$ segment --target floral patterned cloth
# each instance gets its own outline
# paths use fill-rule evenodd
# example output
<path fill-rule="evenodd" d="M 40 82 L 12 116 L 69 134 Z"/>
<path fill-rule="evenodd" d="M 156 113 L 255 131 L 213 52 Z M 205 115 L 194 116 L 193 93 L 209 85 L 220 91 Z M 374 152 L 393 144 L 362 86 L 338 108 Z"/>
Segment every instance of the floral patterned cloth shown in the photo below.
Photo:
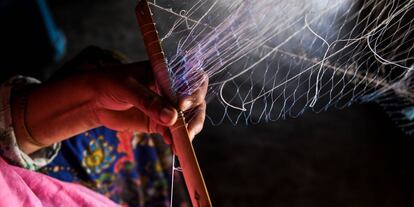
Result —
<path fill-rule="evenodd" d="M 63 142 L 61 150 L 55 159 L 49 164 L 41 169 L 41 172 L 47 174 L 60 180 L 82 184 L 108 197 L 117 203 L 130 206 L 169 206 L 170 198 L 170 186 L 171 154 L 169 150 L 162 150 L 159 146 L 158 137 L 145 134 L 130 132 L 117 132 L 104 127 L 100 127 L 79 135 Z"/>

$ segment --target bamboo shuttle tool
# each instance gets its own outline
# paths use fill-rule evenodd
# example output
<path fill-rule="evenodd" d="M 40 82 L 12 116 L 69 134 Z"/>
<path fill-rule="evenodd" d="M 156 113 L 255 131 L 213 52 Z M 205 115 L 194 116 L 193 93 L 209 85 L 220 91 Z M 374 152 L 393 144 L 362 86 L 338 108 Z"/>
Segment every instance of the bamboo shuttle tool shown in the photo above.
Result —
<path fill-rule="evenodd" d="M 196 207 L 210 207 L 212 206 L 208 192 L 195 154 L 187 129 L 184 115 L 182 111 L 179 110 L 179 116 L 177 121 L 174 126 L 170 127 L 171 132 L 176 155 L 178 157 L 188 192 L 193 206 Z M 161 93 L 168 98 L 171 103 L 177 105 L 177 99 L 171 87 L 171 82 L 168 70 L 167 62 L 162 49 L 149 6 L 147 0 L 138 0 L 138 4 L 135 9 L 136 15 L 141 31 L 146 49 L 153 71 L 156 81 Z"/>

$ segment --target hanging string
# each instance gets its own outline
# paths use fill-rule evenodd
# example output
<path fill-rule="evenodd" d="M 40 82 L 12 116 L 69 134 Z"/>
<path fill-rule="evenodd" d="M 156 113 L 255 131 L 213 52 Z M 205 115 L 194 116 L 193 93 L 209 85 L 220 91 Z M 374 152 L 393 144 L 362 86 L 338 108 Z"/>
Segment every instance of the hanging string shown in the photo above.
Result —
<path fill-rule="evenodd" d="M 171 182 L 170 199 L 170 207 L 173 207 L 173 198 L 174 196 L 173 197 L 174 191 L 174 182 L 175 172 L 182 172 L 182 168 L 180 167 L 176 167 L 176 155 L 174 154 L 172 154 L 172 160 L 171 177 Z"/>
<path fill-rule="evenodd" d="M 171 183 L 170 198 L 170 207 L 173 207 L 173 200 L 174 188 L 174 184 L 175 168 L 175 154 L 172 154 L 172 161 L 171 176 Z"/>

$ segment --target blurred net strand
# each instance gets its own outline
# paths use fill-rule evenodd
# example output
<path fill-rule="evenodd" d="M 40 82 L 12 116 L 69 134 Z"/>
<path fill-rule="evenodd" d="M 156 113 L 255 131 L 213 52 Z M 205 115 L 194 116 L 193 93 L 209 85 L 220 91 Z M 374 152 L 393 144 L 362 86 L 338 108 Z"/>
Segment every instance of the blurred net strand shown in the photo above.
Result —
<path fill-rule="evenodd" d="M 404 19 L 413 8 L 413 0 L 408 2 L 371 0 L 364 2 L 359 10 L 352 12 L 355 5 L 354 1 L 341 0 L 318 11 L 316 15 L 306 3 L 298 10 L 298 14 L 265 16 L 273 11 L 271 6 L 277 6 L 284 3 L 289 6 L 289 2 L 276 3 L 268 2 L 261 7 L 263 15 L 246 23 L 240 22 L 251 12 L 258 10 L 250 1 L 235 1 L 227 7 L 232 11 L 215 26 L 204 21 L 213 15 L 213 8 L 219 5 L 217 0 L 209 5 L 208 1 L 198 1 L 186 11 L 175 12 L 172 8 L 164 7 L 154 2 L 150 5 L 179 18 L 162 38 L 163 43 L 176 34 L 187 33 L 178 42 L 175 53 L 169 59 L 175 89 L 186 88 L 187 92 L 197 87 L 198 73 L 205 72 L 211 78 L 224 74 L 228 76 L 210 83 L 211 92 L 217 95 L 224 107 L 224 116 L 229 117 L 229 108 L 242 111 L 237 117 L 236 121 L 243 115 L 248 119 L 252 116 L 253 106 L 263 100 L 263 111 L 259 113 L 259 118 L 265 117 L 266 120 L 272 120 L 271 113 L 275 106 L 282 106 L 276 118 L 287 113 L 294 118 L 305 110 L 299 110 L 296 116 L 292 110 L 299 99 L 306 97 L 304 106 L 314 108 L 318 101 L 329 95 L 328 103 L 320 109 L 326 109 L 328 105 L 337 104 L 348 95 L 352 96 L 344 106 L 357 100 L 373 100 L 387 93 L 391 90 L 399 96 L 408 97 L 412 101 L 413 93 L 409 90 L 396 89 L 397 86 L 405 85 L 410 88 L 411 82 L 407 84 L 398 84 L 398 82 L 412 81 L 404 78 L 413 69 L 409 62 L 413 60 L 411 56 L 412 45 L 401 51 L 401 44 L 412 42 L 412 20 L 404 23 Z M 314 47 L 313 51 L 301 53 L 285 46 L 298 39 L 306 41 L 306 30 L 314 36 L 309 45 Z M 323 18 L 331 11 L 335 12 L 332 23 L 326 31 L 319 32 Z M 259 84 L 253 80 L 254 71 L 266 61 L 265 71 L 262 75 L 263 83 Z M 282 66 L 278 60 L 283 54 L 290 58 L 285 78 L 279 79 L 283 75 Z M 269 26 L 275 27 L 262 28 L 261 21 L 265 17 L 276 20 L 280 16 L 285 18 Z M 249 81 L 236 82 L 235 80 L 250 72 L 250 88 L 245 86 Z M 241 69 L 235 70 L 228 69 L 244 59 L 248 59 Z M 198 20 L 192 17 L 201 7 L 206 10 Z M 343 21 L 337 32 L 329 33 L 339 19 Z M 255 26 L 263 31 L 254 33 L 256 37 L 246 38 Z M 234 88 L 232 96 L 225 95 L 225 90 L 228 85 Z M 398 31 L 386 36 L 393 27 L 405 30 L 401 35 Z M 272 39 L 280 36 L 285 38 L 275 45 L 271 45 Z M 294 71 L 295 58 L 299 60 L 299 73 Z M 392 49 L 383 46 L 387 41 L 396 48 Z M 339 11 L 344 4 L 347 9 L 342 16 Z M 346 33 L 342 33 L 354 21 L 355 25 Z M 370 61 L 368 51 L 380 65 Z M 289 92 L 289 86 L 296 81 L 293 92 Z M 397 70 L 405 69 L 397 75 L 390 73 Z M 278 98 L 283 99 L 281 104 L 275 105 Z M 308 84 L 308 89 L 301 92 L 301 88 Z M 253 60 L 253 53 L 260 57 Z M 323 55 L 312 58 L 318 52 Z M 295 28 L 299 23 L 304 23 L 301 27 Z M 278 88 L 285 88 L 278 94 Z M 369 10 L 368 14 L 362 14 L 365 10 Z M 241 104 L 235 106 L 234 100 Z M 295 29 L 289 34 L 290 27 Z M 333 74 L 325 81 L 329 73 Z M 260 91 L 254 95 L 254 90 Z M 287 38 L 282 35 L 288 33 Z M 248 91 L 242 95 L 243 90 Z M 181 28 L 184 23 L 186 28 Z M 213 89 L 218 86 L 219 90 Z M 318 40 L 322 42 L 318 45 Z M 250 105 L 250 109 L 245 107 Z"/>

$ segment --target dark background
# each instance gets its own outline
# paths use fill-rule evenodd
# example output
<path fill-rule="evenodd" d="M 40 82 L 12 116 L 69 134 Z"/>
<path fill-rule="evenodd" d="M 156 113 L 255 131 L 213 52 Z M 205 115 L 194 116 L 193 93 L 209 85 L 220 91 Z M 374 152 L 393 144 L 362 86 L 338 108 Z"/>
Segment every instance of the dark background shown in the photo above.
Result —
<path fill-rule="evenodd" d="M 333 109 L 319 114 L 309 112 L 296 119 L 280 120 L 276 122 L 252 126 L 236 126 L 228 125 L 212 126 L 207 122 L 203 131 L 194 142 L 196 150 L 212 199 L 214 206 L 250 206 L 295 206 L 299 207 L 326 206 L 414 206 L 414 139 L 405 135 L 396 127 L 381 108 L 375 104 L 363 104 L 340 110 Z M 146 56 L 134 14 L 135 0 L 75 0 L 69 1 L 55 0 L 49 2 L 57 24 L 65 32 L 67 39 L 67 54 L 64 59 L 68 60 L 89 45 L 96 45 L 108 49 L 115 49 L 124 53 L 134 61 L 145 60 Z M 49 73 L 58 68 L 60 63 L 49 67 Z M 209 108 L 209 113 L 214 113 L 215 108 Z"/>

